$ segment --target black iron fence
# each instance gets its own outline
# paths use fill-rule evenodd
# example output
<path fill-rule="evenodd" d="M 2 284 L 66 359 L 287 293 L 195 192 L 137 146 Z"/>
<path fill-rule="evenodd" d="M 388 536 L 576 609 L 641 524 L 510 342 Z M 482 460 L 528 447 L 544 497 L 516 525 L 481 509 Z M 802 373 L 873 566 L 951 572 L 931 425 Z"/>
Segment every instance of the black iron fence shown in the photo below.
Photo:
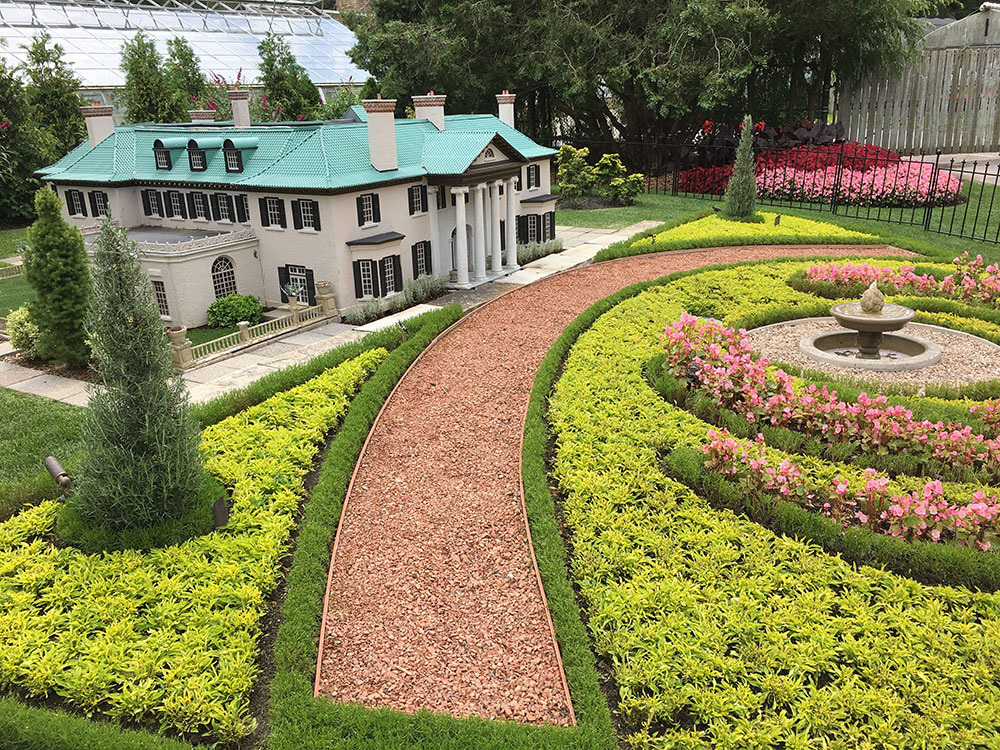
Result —
<path fill-rule="evenodd" d="M 826 145 L 808 145 L 760 151 L 756 155 L 759 204 L 767 206 L 826 211 L 842 216 L 920 226 L 927 231 L 1000 244 L 1000 157 L 982 160 L 957 159 L 948 155 L 916 153 L 903 155 L 865 144 L 846 142 Z M 618 150 L 632 170 L 644 173 L 647 192 L 722 201 L 735 157 L 735 148 L 696 144 L 650 144 L 555 140 L 552 145 L 588 146 L 594 155 Z"/>

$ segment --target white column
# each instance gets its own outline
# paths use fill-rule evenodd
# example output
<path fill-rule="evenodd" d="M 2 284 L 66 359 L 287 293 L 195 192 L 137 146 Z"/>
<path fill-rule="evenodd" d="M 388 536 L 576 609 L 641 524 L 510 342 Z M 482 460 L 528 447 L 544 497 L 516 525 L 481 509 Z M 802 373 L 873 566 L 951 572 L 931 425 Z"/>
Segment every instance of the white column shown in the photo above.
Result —
<path fill-rule="evenodd" d="M 484 182 L 474 186 L 474 222 L 473 226 L 474 238 L 474 280 L 482 280 L 486 278 L 485 224 L 484 215 L 484 193 L 486 186 Z"/>
<path fill-rule="evenodd" d="M 491 238 L 492 260 L 492 269 L 494 273 L 499 273 L 503 265 L 503 261 L 501 248 L 500 227 L 500 205 L 499 190 L 501 185 L 503 184 L 501 180 L 497 180 L 490 185 L 491 221 Z"/>
<path fill-rule="evenodd" d="M 505 268 L 511 270 L 515 270 L 519 268 L 517 261 L 516 242 L 516 227 L 515 204 L 514 178 L 512 177 L 505 181 L 506 213 L 505 225 L 506 235 L 506 261 Z"/>
<path fill-rule="evenodd" d="M 431 256 L 432 267 L 430 271 L 432 276 L 440 276 L 450 271 L 450 259 L 446 258 L 447 248 L 443 247 L 440 238 L 440 232 L 437 202 L 437 198 L 440 188 L 436 186 L 428 186 L 428 199 L 429 203 L 428 210 L 430 240 L 432 249 Z"/>
<path fill-rule="evenodd" d="M 484 235 L 485 255 L 488 267 L 495 273 L 498 269 L 492 268 L 492 204 L 490 198 L 490 187 L 488 183 L 484 187 L 484 226 L 485 230 Z"/>
<path fill-rule="evenodd" d="M 457 284 L 469 284 L 468 252 L 466 228 L 466 216 L 465 195 L 469 192 L 467 187 L 451 188 L 451 193 L 455 196 L 456 204 L 456 232 L 455 245 L 456 257 L 455 266 L 457 274 Z"/>

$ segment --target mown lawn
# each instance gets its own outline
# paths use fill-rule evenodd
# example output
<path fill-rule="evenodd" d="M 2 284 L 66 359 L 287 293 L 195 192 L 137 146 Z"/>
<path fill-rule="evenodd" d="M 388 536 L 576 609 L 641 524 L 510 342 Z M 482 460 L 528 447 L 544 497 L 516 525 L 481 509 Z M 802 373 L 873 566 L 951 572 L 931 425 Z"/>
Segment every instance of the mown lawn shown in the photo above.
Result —
<path fill-rule="evenodd" d="M 0 230 L 0 259 L 12 257 L 18 254 L 17 247 L 19 243 L 26 241 L 27 235 L 27 228 L 21 228 L 19 229 L 12 229 Z"/>
<path fill-rule="evenodd" d="M 0 317 L 7 317 L 10 311 L 14 310 L 34 299 L 34 292 L 23 275 L 17 277 L 0 280 Z"/>
<path fill-rule="evenodd" d="M 235 332 L 239 329 L 236 327 L 221 327 L 217 328 L 203 327 L 204 328 L 188 329 L 187 334 L 187 338 L 191 341 L 192 345 L 198 345 L 221 337 Z"/>

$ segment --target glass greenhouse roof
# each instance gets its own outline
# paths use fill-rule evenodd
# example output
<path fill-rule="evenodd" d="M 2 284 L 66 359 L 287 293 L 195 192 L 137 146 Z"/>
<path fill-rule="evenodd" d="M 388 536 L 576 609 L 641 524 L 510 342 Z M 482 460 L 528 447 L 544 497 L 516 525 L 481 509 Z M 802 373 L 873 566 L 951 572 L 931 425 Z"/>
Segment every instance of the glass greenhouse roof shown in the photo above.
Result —
<path fill-rule="evenodd" d="M 120 45 L 141 29 L 154 39 L 159 50 L 165 54 L 167 40 L 180 35 L 189 42 L 207 74 L 218 74 L 231 82 L 242 68 L 242 80 L 252 83 L 259 76 L 257 44 L 268 31 L 287 36 L 292 52 L 317 86 L 365 81 L 368 74 L 355 66 L 346 53 L 355 43 L 355 35 L 332 14 L 316 10 L 307 3 L 195 2 L 189 7 L 172 2 L 170 9 L 147 3 L 130 4 L 114 0 L 52 0 L 48 2 L 0 1 L 0 56 L 15 64 L 25 61 L 21 44 L 30 44 L 32 37 L 45 29 L 64 49 L 66 58 L 85 88 L 98 89 L 122 86 L 125 80 L 119 68 Z"/>

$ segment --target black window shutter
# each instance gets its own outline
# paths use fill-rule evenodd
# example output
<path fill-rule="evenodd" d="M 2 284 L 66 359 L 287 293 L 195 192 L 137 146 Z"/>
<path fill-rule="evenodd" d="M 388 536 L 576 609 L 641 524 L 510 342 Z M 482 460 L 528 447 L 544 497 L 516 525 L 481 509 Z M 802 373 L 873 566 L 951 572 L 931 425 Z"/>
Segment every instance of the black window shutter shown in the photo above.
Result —
<path fill-rule="evenodd" d="M 500 238 L 501 250 L 506 250 L 506 224 L 505 220 L 500 220 Z"/>
<path fill-rule="evenodd" d="M 259 206 L 262 226 L 266 227 L 270 226 L 267 207 L 267 202 L 266 198 L 259 198 Z"/>
<path fill-rule="evenodd" d="M 384 258 L 379 260 L 377 264 L 378 271 L 377 276 L 378 281 L 376 285 L 376 296 L 382 296 L 381 292 L 381 288 L 384 284 L 386 264 L 387 260 L 391 262 L 391 258 Z"/>
<path fill-rule="evenodd" d="M 221 194 L 219 197 L 219 201 L 225 201 L 227 205 L 228 211 L 228 216 L 230 217 L 230 221 L 232 221 L 234 216 L 234 205 L 233 198 L 227 195 Z"/>
<path fill-rule="evenodd" d="M 284 200 L 279 198 L 278 200 L 279 218 L 279 222 L 282 228 L 286 228 L 287 224 Z"/>
<path fill-rule="evenodd" d="M 173 211 L 172 192 L 167 192 L 166 194 L 164 203 L 165 207 L 165 213 L 160 214 L 168 218 L 172 218 L 174 215 Z"/>
<path fill-rule="evenodd" d="M 421 252 L 421 243 L 416 243 L 411 246 L 412 260 L 413 278 L 417 279 L 419 275 L 418 266 L 418 257 Z"/>
<path fill-rule="evenodd" d="M 209 198 L 211 214 L 211 218 L 216 221 L 219 221 L 221 217 L 219 206 L 220 196 L 217 194 L 210 194 Z"/>
<path fill-rule="evenodd" d="M 163 194 L 159 192 L 151 191 L 151 199 L 155 202 L 159 216 L 164 216 L 164 198 Z"/>
<path fill-rule="evenodd" d="M 247 208 L 248 203 L 243 202 L 247 196 L 241 195 L 236 197 L 235 202 L 235 211 L 238 222 L 245 223 L 248 221 Z M 230 197 L 230 208 L 234 207 L 232 200 Z"/>
<path fill-rule="evenodd" d="M 96 191 L 91 191 L 88 195 L 89 200 L 91 209 L 91 214 L 96 217 L 99 215 L 97 203 Z"/>
<path fill-rule="evenodd" d="M 402 291 L 403 287 L 403 280 L 401 266 L 401 256 L 398 254 L 391 256 L 393 276 L 394 274 L 394 286 L 397 291 Z"/>
<path fill-rule="evenodd" d="M 180 197 L 180 212 L 182 218 L 188 218 L 188 214 L 186 212 L 186 207 L 185 195 L 179 192 L 177 193 Z"/>
<path fill-rule="evenodd" d="M 289 272 L 287 266 L 282 266 L 277 269 L 278 271 L 279 285 L 281 301 L 288 303 L 288 297 L 285 291 L 285 287 L 289 282 Z"/>
<path fill-rule="evenodd" d="M 197 215 L 194 198 L 194 193 L 189 193 L 186 195 L 188 210 L 188 214 L 191 218 L 195 218 Z"/>
<path fill-rule="evenodd" d="M 143 210 L 145 216 L 151 216 L 152 212 L 152 207 L 150 197 L 150 191 L 144 189 L 141 193 L 141 198 Z"/>
<path fill-rule="evenodd" d="M 317 232 L 321 230 L 321 226 L 319 209 L 319 205 L 318 201 L 311 201 L 312 205 L 313 213 L 313 229 Z"/>
<path fill-rule="evenodd" d="M 72 198 L 73 190 L 67 190 L 65 193 L 65 198 L 67 209 L 68 214 L 71 216 L 75 215 Z"/>
<path fill-rule="evenodd" d="M 528 223 L 528 219 L 526 215 L 517 217 L 517 240 L 519 244 L 525 244 L 527 241 L 528 231 L 527 227 Z"/>
<path fill-rule="evenodd" d="M 354 277 L 356 298 L 360 299 L 363 297 L 363 293 L 361 275 L 361 266 L 360 268 L 361 261 L 353 261 L 353 271 Z"/>
<path fill-rule="evenodd" d="M 427 185 L 420 185 L 419 189 L 421 197 L 421 205 L 424 211 L 430 210 L 429 209 L 427 191 Z"/>
<path fill-rule="evenodd" d="M 305 270 L 308 304 L 313 307 L 316 303 L 314 273 L 313 269 L 307 269 Z"/>
<path fill-rule="evenodd" d="M 553 211 L 548 213 L 549 225 L 549 239 L 555 239 L 556 235 L 555 224 L 555 212 Z"/>
<path fill-rule="evenodd" d="M 414 191 L 418 189 L 415 186 L 408 188 L 407 194 L 408 212 L 411 216 L 415 213 L 414 208 Z"/>
<path fill-rule="evenodd" d="M 294 228 L 298 230 L 302 229 L 301 210 L 300 204 L 298 200 L 292 200 L 291 203 L 293 223 Z"/>
<path fill-rule="evenodd" d="M 455 194 L 451 194 L 451 203 L 452 207 L 455 207 L 457 203 L 456 195 Z"/>
<path fill-rule="evenodd" d="M 379 198 L 378 194 L 372 194 L 373 208 L 374 222 L 376 223 L 380 222 L 380 209 Z"/>
<path fill-rule="evenodd" d="M 358 221 L 359 226 L 364 226 L 364 217 L 362 196 L 358 196 L 356 200 Z"/>
<path fill-rule="evenodd" d="M 442 186 L 439 186 L 437 196 L 437 205 L 439 209 L 444 209 L 447 207 L 448 197 L 448 193 L 446 188 Z"/>
<path fill-rule="evenodd" d="M 75 191 L 78 196 L 80 201 L 81 207 L 82 216 L 86 217 L 87 215 L 86 203 L 84 193 L 81 191 Z"/>

